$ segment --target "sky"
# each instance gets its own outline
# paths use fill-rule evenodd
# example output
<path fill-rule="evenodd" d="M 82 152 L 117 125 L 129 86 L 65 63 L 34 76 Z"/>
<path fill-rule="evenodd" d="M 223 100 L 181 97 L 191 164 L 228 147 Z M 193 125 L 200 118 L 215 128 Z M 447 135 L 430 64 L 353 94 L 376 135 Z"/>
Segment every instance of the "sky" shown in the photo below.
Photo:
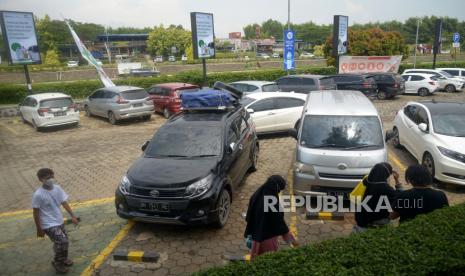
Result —
<path fill-rule="evenodd" d="M 151 27 L 161 24 L 167 25 L 174 24 L 180 24 L 190 30 L 190 18 L 189 13 L 194 11 L 214 13 L 215 37 L 227 37 L 228 32 L 241 31 L 245 25 L 253 23 L 261 23 L 270 18 L 283 22 L 287 22 L 287 0 L 39 0 L 0 0 L 0 10 L 25 11 L 33 12 L 36 16 L 43 17 L 46 13 L 53 19 L 67 18 L 80 22 L 96 23 L 113 27 L 127 26 L 136 27 Z M 302 23 L 311 21 L 318 24 L 332 24 L 333 15 L 338 14 L 349 16 L 349 24 L 394 20 L 403 21 L 410 17 L 435 15 L 453 17 L 465 22 L 465 0 L 327 0 L 291 0 L 291 23 Z"/>

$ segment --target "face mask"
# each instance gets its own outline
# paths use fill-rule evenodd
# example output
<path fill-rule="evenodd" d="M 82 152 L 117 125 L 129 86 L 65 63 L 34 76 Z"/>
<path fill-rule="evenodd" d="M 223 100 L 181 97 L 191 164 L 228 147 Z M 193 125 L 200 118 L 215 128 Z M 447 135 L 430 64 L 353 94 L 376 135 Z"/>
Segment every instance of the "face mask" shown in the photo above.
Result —
<path fill-rule="evenodd" d="M 43 183 L 43 187 L 50 190 L 50 188 L 51 190 L 56 182 L 55 179 L 51 178 L 46 180 Z"/>

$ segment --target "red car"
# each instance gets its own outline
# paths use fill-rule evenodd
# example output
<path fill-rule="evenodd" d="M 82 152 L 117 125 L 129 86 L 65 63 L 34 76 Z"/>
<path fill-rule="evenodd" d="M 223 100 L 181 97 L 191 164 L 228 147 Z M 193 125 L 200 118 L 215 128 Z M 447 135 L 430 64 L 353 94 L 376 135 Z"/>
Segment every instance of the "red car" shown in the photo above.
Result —
<path fill-rule="evenodd" d="M 196 85 L 185 83 L 164 83 L 151 86 L 148 90 L 149 95 L 153 101 L 155 109 L 155 112 L 159 112 L 163 114 L 165 118 L 169 118 L 173 114 L 178 113 L 181 109 L 181 103 L 180 94 L 187 92 L 194 92 L 199 90 L 199 87 Z"/>

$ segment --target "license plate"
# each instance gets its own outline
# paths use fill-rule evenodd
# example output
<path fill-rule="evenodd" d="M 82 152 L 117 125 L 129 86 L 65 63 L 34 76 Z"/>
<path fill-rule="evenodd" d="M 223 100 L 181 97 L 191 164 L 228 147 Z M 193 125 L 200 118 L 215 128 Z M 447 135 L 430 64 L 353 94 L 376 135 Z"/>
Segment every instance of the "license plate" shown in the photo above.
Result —
<path fill-rule="evenodd" d="M 59 112 L 55 112 L 53 113 L 55 117 L 56 116 L 65 116 L 66 114 L 66 112 L 65 111 L 61 111 Z"/>
<path fill-rule="evenodd" d="M 348 197 L 348 192 L 340 191 L 331 191 L 333 192 L 328 192 L 328 195 L 338 197 L 338 196 L 342 196 L 345 199 L 349 198 Z"/>
<path fill-rule="evenodd" d="M 165 212 L 169 212 L 170 210 L 170 208 L 169 203 L 163 202 L 142 202 L 141 205 L 141 209 L 152 211 Z"/>
<path fill-rule="evenodd" d="M 144 104 L 140 103 L 135 103 L 137 104 L 133 104 L 133 107 L 140 107 Z"/>

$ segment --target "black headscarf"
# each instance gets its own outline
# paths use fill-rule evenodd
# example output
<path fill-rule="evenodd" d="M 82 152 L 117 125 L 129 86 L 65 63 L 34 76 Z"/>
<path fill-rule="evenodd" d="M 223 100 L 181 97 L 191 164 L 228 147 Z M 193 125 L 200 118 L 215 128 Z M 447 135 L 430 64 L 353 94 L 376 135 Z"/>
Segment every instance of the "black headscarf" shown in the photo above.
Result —
<path fill-rule="evenodd" d="M 389 163 L 383 162 L 375 165 L 371 170 L 367 178 L 364 179 L 364 185 L 367 186 L 370 184 L 376 184 L 387 183 L 389 178 L 393 171 L 392 167 Z"/>
<path fill-rule="evenodd" d="M 246 218 L 247 224 L 244 237 L 251 235 L 254 241 L 261 242 L 270 238 L 288 233 L 289 231 L 284 219 L 284 214 L 277 203 L 274 207 L 279 211 L 275 212 L 268 210 L 268 212 L 264 212 L 265 196 L 275 196 L 279 202 L 279 198 L 278 196 L 279 192 L 285 188 L 286 182 L 282 176 L 274 175 L 269 177 L 265 183 L 254 193 L 250 199 Z"/>

